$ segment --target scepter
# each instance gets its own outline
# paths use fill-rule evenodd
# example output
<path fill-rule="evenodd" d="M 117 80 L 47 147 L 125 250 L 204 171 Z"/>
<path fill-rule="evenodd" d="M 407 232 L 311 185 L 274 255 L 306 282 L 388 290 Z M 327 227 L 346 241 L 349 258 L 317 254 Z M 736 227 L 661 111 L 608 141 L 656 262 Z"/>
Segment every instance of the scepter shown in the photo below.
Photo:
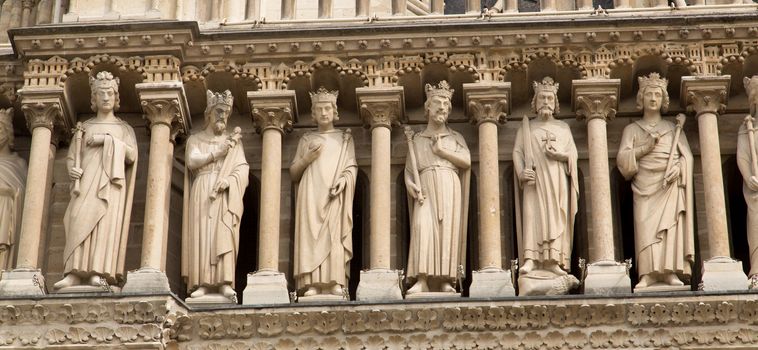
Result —
<path fill-rule="evenodd" d="M 411 165 L 412 174 L 414 182 L 419 189 L 419 194 L 418 192 L 417 197 L 419 204 L 423 205 L 425 198 L 421 189 L 420 176 L 418 170 L 416 157 L 415 152 L 415 147 L 413 139 L 413 135 L 414 133 L 410 126 L 404 126 L 404 131 L 407 140 Z"/>
<path fill-rule="evenodd" d="M 526 169 L 535 170 L 534 158 L 531 140 L 531 128 L 528 116 L 524 115 L 522 122 L 522 130 L 524 153 L 524 161 Z M 527 182 L 527 185 L 534 185 L 536 180 L 531 180 Z M 550 142 L 549 137 L 546 143 Z"/>
<path fill-rule="evenodd" d="M 676 118 L 677 123 L 675 128 L 675 132 L 673 142 L 670 151 L 669 156 L 664 174 L 664 176 L 670 171 L 673 164 L 674 153 L 678 145 L 678 143 L 683 126 L 686 120 L 686 115 L 679 113 Z M 666 185 L 665 179 L 663 186 L 665 189 Z"/>
<path fill-rule="evenodd" d="M 81 158 L 82 144 L 83 134 L 84 130 L 81 122 L 77 122 L 77 123 L 74 129 L 75 133 L 74 140 L 75 144 L 75 148 L 74 167 L 77 169 L 81 167 Z M 79 196 L 81 191 L 80 190 L 80 178 L 76 178 L 74 182 L 72 192 L 74 196 Z"/>
<path fill-rule="evenodd" d="M 752 176 L 758 176 L 758 156 L 756 152 L 755 138 L 754 119 L 751 115 L 747 115 L 744 120 L 745 122 L 748 135 L 751 159 L 751 164 Z"/>
<path fill-rule="evenodd" d="M 233 134 L 228 139 L 231 144 L 229 151 L 225 157 L 223 162 L 219 171 L 218 178 L 223 179 L 229 176 L 233 170 L 233 160 L 231 154 L 233 150 L 238 144 L 241 138 L 241 129 L 239 126 L 234 128 Z M 216 199 L 220 191 L 216 186 L 210 194 L 210 198 L 213 202 Z"/>

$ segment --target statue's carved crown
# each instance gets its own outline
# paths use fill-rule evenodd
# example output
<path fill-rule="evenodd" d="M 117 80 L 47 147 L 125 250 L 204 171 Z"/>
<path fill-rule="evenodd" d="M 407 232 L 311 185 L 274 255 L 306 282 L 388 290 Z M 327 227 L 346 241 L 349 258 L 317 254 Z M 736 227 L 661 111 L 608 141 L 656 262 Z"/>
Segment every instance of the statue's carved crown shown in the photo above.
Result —
<path fill-rule="evenodd" d="M 429 84 L 425 85 L 426 98 L 431 99 L 432 97 L 439 96 L 443 97 L 450 100 L 454 92 L 454 89 L 451 89 L 447 81 L 443 80 L 436 86 Z"/>
<path fill-rule="evenodd" d="M 311 92 L 309 93 L 310 95 L 312 104 L 315 104 L 319 102 L 328 102 L 336 104 L 337 99 L 339 91 L 330 91 L 322 86 L 315 93 Z"/>
<path fill-rule="evenodd" d="M 233 103 L 233 98 L 232 94 L 229 89 L 223 92 L 215 93 L 207 89 L 207 106 L 212 106 L 220 104 L 226 105 L 231 107 Z"/>
<path fill-rule="evenodd" d="M 639 89 L 642 91 L 648 87 L 658 87 L 665 91 L 667 88 L 668 80 L 664 78 L 661 78 L 659 73 L 653 72 L 648 75 L 647 77 L 643 76 L 638 77 Z"/>
<path fill-rule="evenodd" d="M 90 76 L 90 85 L 92 90 L 95 91 L 100 89 L 111 88 L 118 91 L 120 81 L 118 77 L 114 77 L 112 73 L 107 71 L 102 71 L 97 73 L 95 77 Z"/>
<path fill-rule="evenodd" d="M 552 77 L 544 77 L 541 82 L 533 81 L 533 88 L 536 95 L 543 91 L 552 93 L 556 95 L 559 87 L 559 84 L 554 81 Z"/>

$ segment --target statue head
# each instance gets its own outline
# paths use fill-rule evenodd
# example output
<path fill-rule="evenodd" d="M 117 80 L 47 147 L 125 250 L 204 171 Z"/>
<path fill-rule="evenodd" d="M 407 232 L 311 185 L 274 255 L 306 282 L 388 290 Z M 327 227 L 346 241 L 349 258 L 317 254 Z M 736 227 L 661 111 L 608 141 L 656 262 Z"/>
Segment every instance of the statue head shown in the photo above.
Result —
<path fill-rule="evenodd" d="M 425 116 L 429 122 L 439 124 L 445 124 L 452 110 L 451 98 L 454 92 L 450 87 L 447 81 L 443 80 L 436 86 L 429 84 L 425 84 L 426 100 L 424 105 L 425 111 Z"/>
<path fill-rule="evenodd" d="M 207 90 L 207 106 L 204 113 L 205 119 L 205 128 L 211 128 L 215 134 L 220 134 L 225 131 L 228 118 L 232 112 L 233 98 L 232 93 L 228 90 L 218 93 Z"/>
<path fill-rule="evenodd" d="M 100 71 L 94 77 L 90 75 L 91 101 L 91 107 L 94 112 L 103 111 L 116 111 L 120 106 L 119 91 L 118 93 L 119 83 L 119 78 L 113 76 L 113 74 L 107 71 Z"/>
<path fill-rule="evenodd" d="M 11 107 L 6 109 L 0 109 L 0 151 L 6 148 L 13 149 L 14 145 L 14 132 L 12 122 L 13 115 L 15 110 Z"/>
<path fill-rule="evenodd" d="M 667 90 L 668 80 L 660 77 L 659 73 L 649 73 L 648 77 L 642 76 L 638 77 L 639 89 L 636 97 L 637 107 L 640 110 L 644 110 L 667 111 L 669 106 L 669 96 Z"/>
<path fill-rule="evenodd" d="M 755 116 L 758 111 L 758 75 L 750 77 L 744 77 L 743 80 L 744 86 L 748 97 L 748 101 L 750 108 L 750 114 Z"/>
<path fill-rule="evenodd" d="M 531 102 L 532 112 L 536 113 L 538 116 L 549 117 L 559 113 L 559 103 L 557 93 L 559 86 L 551 77 L 544 77 L 541 82 L 533 81 L 534 96 Z"/>
<path fill-rule="evenodd" d="M 311 115 L 315 123 L 320 126 L 328 126 L 332 125 L 334 121 L 339 119 L 338 115 L 337 104 L 338 91 L 329 91 L 322 86 L 314 93 L 310 92 L 311 104 Z"/>

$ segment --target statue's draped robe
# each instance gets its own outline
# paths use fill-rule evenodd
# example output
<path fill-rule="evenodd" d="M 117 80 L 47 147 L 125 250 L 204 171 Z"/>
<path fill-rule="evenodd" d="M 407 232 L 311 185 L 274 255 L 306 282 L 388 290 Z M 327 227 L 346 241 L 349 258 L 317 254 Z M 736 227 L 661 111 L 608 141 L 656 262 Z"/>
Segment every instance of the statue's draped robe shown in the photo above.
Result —
<path fill-rule="evenodd" d="M 670 185 L 664 186 L 664 178 L 667 164 L 674 140 L 675 125 L 668 120 L 662 120 L 654 126 L 645 125 L 643 120 L 625 126 L 617 158 L 617 165 L 622 175 L 628 180 L 632 181 L 634 215 L 636 264 L 640 277 L 652 272 L 665 273 L 676 273 L 682 277 L 691 276 L 691 264 L 694 259 L 694 222 L 692 177 L 693 173 L 693 157 L 684 133 L 681 133 L 674 155 L 674 167 L 678 162 L 680 169 L 680 176 Z M 642 147 L 642 142 L 653 133 L 658 133 L 661 137 L 653 150 L 639 159 L 635 159 L 635 147 Z"/>
<path fill-rule="evenodd" d="M 13 261 L 14 247 L 17 242 L 20 226 L 24 192 L 26 180 L 27 167 L 26 162 L 15 153 L 5 156 L 0 155 L 0 270 L 13 268 Z"/>
<path fill-rule="evenodd" d="M 569 126 L 564 122 L 556 120 L 541 121 L 532 119 L 530 123 L 531 134 L 527 139 L 531 144 L 531 157 L 535 167 L 536 179 L 533 185 L 520 182 L 518 176 L 523 171 L 525 162 L 524 134 L 521 128 L 517 133 L 513 153 L 516 187 L 517 226 L 520 255 L 522 263 L 528 259 L 539 262 L 554 261 L 564 270 L 570 270 L 570 262 L 575 218 L 578 208 L 579 187 L 578 189 L 577 150 Z M 567 161 L 558 161 L 548 158 L 545 152 L 545 143 L 549 137 L 553 146 L 558 152 L 565 153 L 568 157 Z M 531 218 L 522 217 L 525 206 L 530 206 Z"/>
<path fill-rule="evenodd" d="M 426 198 L 423 204 L 409 197 L 411 239 L 410 243 L 407 272 L 409 278 L 413 279 L 420 275 L 440 277 L 451 279 L 457 278 L 457 267 L 465 264 L 466 242 L 470 169 L 461 170 L 449 161 L 434 154 L 432 150 L 433 140 L 431 135 L 424 131 L 413 135 L 414 147 L 409 152 L 415 151 L 422 193 Z M 459 133 L 449 129 L 440 135 L 440 145 L 449 151 L 470 156 L 464 137 Z M 410 155 L 406 159 L 405 175 L 406 181 L 413 181 Z"/>
<path fill-rule="evenodd" d="M 357 172 L 353 138 L 349 137 L 342 163 L 339 165 L 345 131 L 334 130 L 326 132 L 307 132 L 299 141 L 294 161 L 301 159 L 307 153 L 310 143 L 315 142 L 322 144 L 319 156 L 306 168 L 297 184 L 295 216 L 294 271 L 297 289 L 302 289 L 314 284 L 329 284 L 336 283 L 345 286 L 349 278 L 349 265 L 353 255 L 352 238 L 353 218 L 352 211 Z M 343 191 L 331 199 L 329 193 L 335 181 L 335 176 L 346 179 L 346 185 Z"/>
<path fill-rule="evenodd" d="M 758 191 L 753 191 L 745 184 L 743 184 L 743 192 L 744 198 L 747 204 L 748 213 L 747 218 L 747 233 L 749 250 L 750 264 L 751 268 L 748 276 L 758 275 Z M 744 124 L 739 128 L 737 151 L 737 163 L 745 183 L 748 182 L 751 176 L 758 176 L 758 174 L 753 174 L 752 163 L 751 147 L 755 147 L 758 154 L 758 147 L 750 144 L 747 130 Z M 758 133 L 756 137 L 758 140 Z"/>
<path fill-rule="evenodd" d="M 190 291 L 200 287 L 216 287 L 222 284 L 235 284 L 235 270 L 238 253 L 240 222 L 243 212 L 243 196 L 249 180 L 249 166 L 245 158 L 242 142 L 238 142 L 226 155 L 196 169 L 185 168 L 185 186 L 182 234 L 182 275 Z M 206 155 L 216 151 L 223 147 L 228 137 L 212 138 L 203 131 L 189 137 L 186 144 L 186 161 L 196 155 Z M 225 176 L 229 184 L 228 190 L 224 191 L 217 195 L 215 200 L 210 199 L 217 181 L 221 180 L 221 176 Z M 225 161 L 230 162 L 227 166 L 228 174 L 221 174 L 222 167 Z"/>
<path fill-rule="evenodd" d="M 134 186 L 134 171 L 137 159 L 137 144 L 133 129 L 122 120 L 102 121 L 91 119 L 83 123 L 84 132 L 82 139 L 81 166 L 83 174 L 80 180 L 80 195 L 73 195 L 64 216 L 64 226 L 66 234 L 66 242 L 64 250 L 64 270 L 66 274 L 76 272 L 87 274 L 96 273 L 103 275 L 110 284 L 114 284 L 119 276 L 123 273 Z M 85 143 L 89 137 L 96 134 L 105 134 L 103 146 L 89 146 Z M 75 142 L 72 142 L 68 154 L 69 165 L 75 158 Z"/>

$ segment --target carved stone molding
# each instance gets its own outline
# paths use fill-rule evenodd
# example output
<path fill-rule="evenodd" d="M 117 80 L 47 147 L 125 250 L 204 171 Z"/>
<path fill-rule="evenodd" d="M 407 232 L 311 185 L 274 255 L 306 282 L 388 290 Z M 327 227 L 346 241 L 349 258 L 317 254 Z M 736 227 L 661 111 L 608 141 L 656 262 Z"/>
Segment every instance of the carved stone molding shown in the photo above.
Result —
<path fill-rule="evenodd" d="M 191 128 L 191 120 L 182 82 L 172 81 L 165 81 L 157 83 L 140 83 L 135 86 L 140 99 L 141 106 L 145 114 L 144 116 L 150 126 L 157 124 L 162 124 L 170 127 L 174 136 L 178 133 L 187 134 Z"/>
<path fill-rule="evenodd" d="M 489 122 L 496 123 L 504 123 L 507 115 L 510 111 L 510 93 L 511 83 L 489 82 L 483 82 L 481 83 L 469 83 L 463 85 L 463 90 L 467 114 L 471 122 L 478 124 Z"/>
<path fill-rule="evenodd" d="M 62 87 L 54 86 L 52 87 L 31 87 L 25 88 L 19 91 L 21 98 L 21 109 L 24 114 L 30 131 L 38 127 L 42 127 L 50 129 L 54 135 L 60 139 L 67 139 L 71 132 L 74 117 L 70 110 L 65 91 Z"/>
<path fill-rule="evenodd" d="M 356 95 L 361 117 L 365 125 L 370 128 L 383 127 L 389 128 L 405 120 L 405 112 L 404 89 L 401 87 L 384 87 L 362 88 L 356 89 Z"/>
<path fill-rule="evenodd" d="M 297 105 L 294 90 L 281 90 L 279 91 L 248 91 L 247 96 L 257 132 L 261 134 L 266 130 L 271 129 L 284 133 L 290 132 L 294 123 L 297 121 Z"/>
<path fill-rule="evenodd" d="M 572 84 L 572 106 L 576 113 L 578 119 L 584 119 L 589 122 L 591 119 L 599 118 L 607 121 L 614 118 L 618 107 L 618 99 L 620 88 L 620 79 L 588 79 L 586 80 L 574 80 Z"/>
<path fill-rule="evenodd" d="M 680 100 L 683 106 L 690 112 L 694 112 L 698 115 L 705 113 L 712 113 L 718 115 L 724 112 L 729 93 L 730 83 L 730 75 L 722 76 L 705 76 L 701 77 L 689 76 L 682 77 L 681 96 Z"/>

